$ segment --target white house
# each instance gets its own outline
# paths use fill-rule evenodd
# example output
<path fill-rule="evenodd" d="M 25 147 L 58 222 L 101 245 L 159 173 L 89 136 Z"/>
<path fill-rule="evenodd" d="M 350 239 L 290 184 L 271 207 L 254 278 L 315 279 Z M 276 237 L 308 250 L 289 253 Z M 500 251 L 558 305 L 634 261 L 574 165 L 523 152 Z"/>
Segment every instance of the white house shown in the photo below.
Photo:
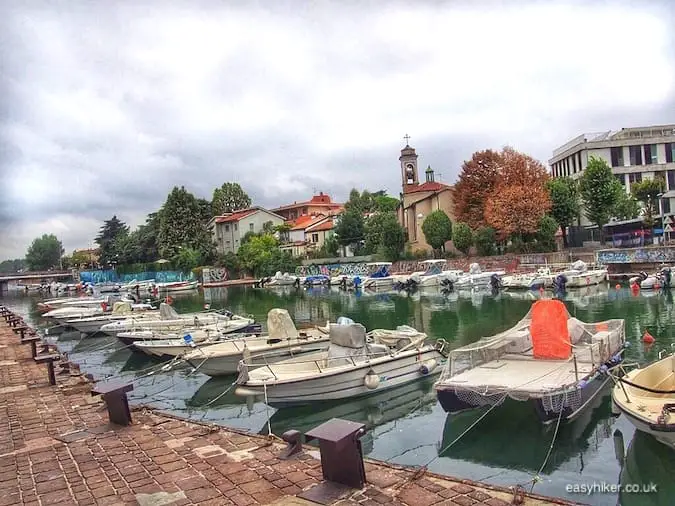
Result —
<path fill-rule="evenodd" d="M 285 222 L 283 217 L 261 207 L 256 206 L 212 218 L 207 226 L 211 232 L 213 240 L 219 253 L 237 252 L 241 244 L 241 240 L 247 232 L 258 233 L 262 231 L 265 224 L 271 222 L 271 226 L 276 226 L 281 225 Z"/>

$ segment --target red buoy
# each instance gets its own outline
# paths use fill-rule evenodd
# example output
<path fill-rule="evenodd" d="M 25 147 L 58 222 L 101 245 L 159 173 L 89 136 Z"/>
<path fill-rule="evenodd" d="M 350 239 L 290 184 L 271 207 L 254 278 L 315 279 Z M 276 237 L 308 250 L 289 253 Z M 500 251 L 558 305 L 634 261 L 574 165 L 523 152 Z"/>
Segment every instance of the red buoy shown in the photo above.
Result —
<path fill-rule="evenodd" d="M 647 331 L 646 330 L 643 336 L 643 342 L 647 344 L 651 344 L 655 342 L 655 338 Z"/>
<path fill-rule="evenodd" d="M 620 284 L 616 284 L 615 287 L 616 290 L 620 290 L 621 286 Z"/>

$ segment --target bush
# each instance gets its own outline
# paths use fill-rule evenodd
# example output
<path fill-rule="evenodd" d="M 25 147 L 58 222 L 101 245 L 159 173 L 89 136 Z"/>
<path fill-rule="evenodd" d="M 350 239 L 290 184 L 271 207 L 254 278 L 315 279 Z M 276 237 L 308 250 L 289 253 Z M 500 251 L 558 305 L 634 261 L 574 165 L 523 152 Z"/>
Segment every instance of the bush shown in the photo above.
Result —
<path fill-rule="evenodd" d="M 482 227 L 475 233 L 475 243 L 477 251 L 480 256 L 490 256 L 496 254 L 496 234 L 494 229 L 490 227 Z"/>
<path fill-rule="evenodd" d="M 474 235 L 472 229 L 465 223 L 457 222 L 453 224 L 453 245 L 465 255 L 469 254 L 470 249 L 473 245 L 474 241 Z"/>

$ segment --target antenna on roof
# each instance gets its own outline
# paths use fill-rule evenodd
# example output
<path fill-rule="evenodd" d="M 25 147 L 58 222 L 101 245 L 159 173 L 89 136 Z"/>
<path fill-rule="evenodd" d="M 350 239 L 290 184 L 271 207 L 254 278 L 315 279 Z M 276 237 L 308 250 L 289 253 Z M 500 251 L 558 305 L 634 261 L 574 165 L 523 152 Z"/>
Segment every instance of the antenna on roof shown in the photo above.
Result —
<path fill-rule="evenodd" d="M 442 179 L 443 173 L 438 172 L 437 174 L 436 172 L 437 178 L 438 176 L 438 181 L 440 181 Z"/>
<path fill-rule="evenodd" d="M 317 192 L 317 187 L 315 186 L 312 187 L 313 193 L 314 196 Z"/>

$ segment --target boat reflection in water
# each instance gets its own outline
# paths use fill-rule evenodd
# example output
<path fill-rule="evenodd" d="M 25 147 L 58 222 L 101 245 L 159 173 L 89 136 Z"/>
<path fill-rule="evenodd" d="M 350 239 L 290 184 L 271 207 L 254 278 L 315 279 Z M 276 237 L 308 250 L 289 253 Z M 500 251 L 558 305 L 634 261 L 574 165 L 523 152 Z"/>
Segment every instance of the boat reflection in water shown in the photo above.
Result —
<path fill-rule="evenodd" d="M 626 453 L 619 479 L 622 489 L 619 495 L 619 505 L 624 506 L 672 506 L 675 502 L 675 479 L 673 479 L 673 473 L 675 469 L 675 451 L 660 443 L 649 435 L 636 430 Z M 623 437 L 618 429 L 615 434 L 617 453 L 621 453 L 623 449 Z M 637 485 L 637 491 L 631 493 L 625 492 L 626 488 L 634 489 Z M 656 491 L 651 490 L 650 484 L 658 484 Z"/>
<path fill-rule="evenodd" d="M 555 424 L 543 425 L 530 405 L 507 398 L 502 405 L 494 409 L 455 443 L 450 445 L 486 412 L 489 407 L 447 415 L 442 441 L 439 446 L 439 456 L 475 463 L 491 467 L 498 467 L 536 474 L 546 458 L 555 429 Z M 584 469 L 584 460 L 597 451 L 602 443 L 612 436 L 612 427 L 615 421 L 610 408 L 610 390 L 606 387 L 581 414 L 572 422 L 560 425 L 553 449 L 542 473 L 550 474 L 568 461 L 577 473 Z"/>
<path fill-rule="evenodd" d="M 368 430 L 365 435 L 360 438 L 364 454 L 370 454 L 373 449 L 373 428 L 407 416 L 417 416 L 429 411 L 436 402 L 435 391 L 433 387 L 434 380 L 424 379 L 399 387 L 355 399 L 309 405 L 301 407 L 279 409 L 270 419 L 271 431 L 278 436 L 289 430 L 294 429 L 304 433 L 333 418 L 339 418 L 365 424 Z M 259 433 L 267 434 L 268 428 L 266 424 Z"/>

